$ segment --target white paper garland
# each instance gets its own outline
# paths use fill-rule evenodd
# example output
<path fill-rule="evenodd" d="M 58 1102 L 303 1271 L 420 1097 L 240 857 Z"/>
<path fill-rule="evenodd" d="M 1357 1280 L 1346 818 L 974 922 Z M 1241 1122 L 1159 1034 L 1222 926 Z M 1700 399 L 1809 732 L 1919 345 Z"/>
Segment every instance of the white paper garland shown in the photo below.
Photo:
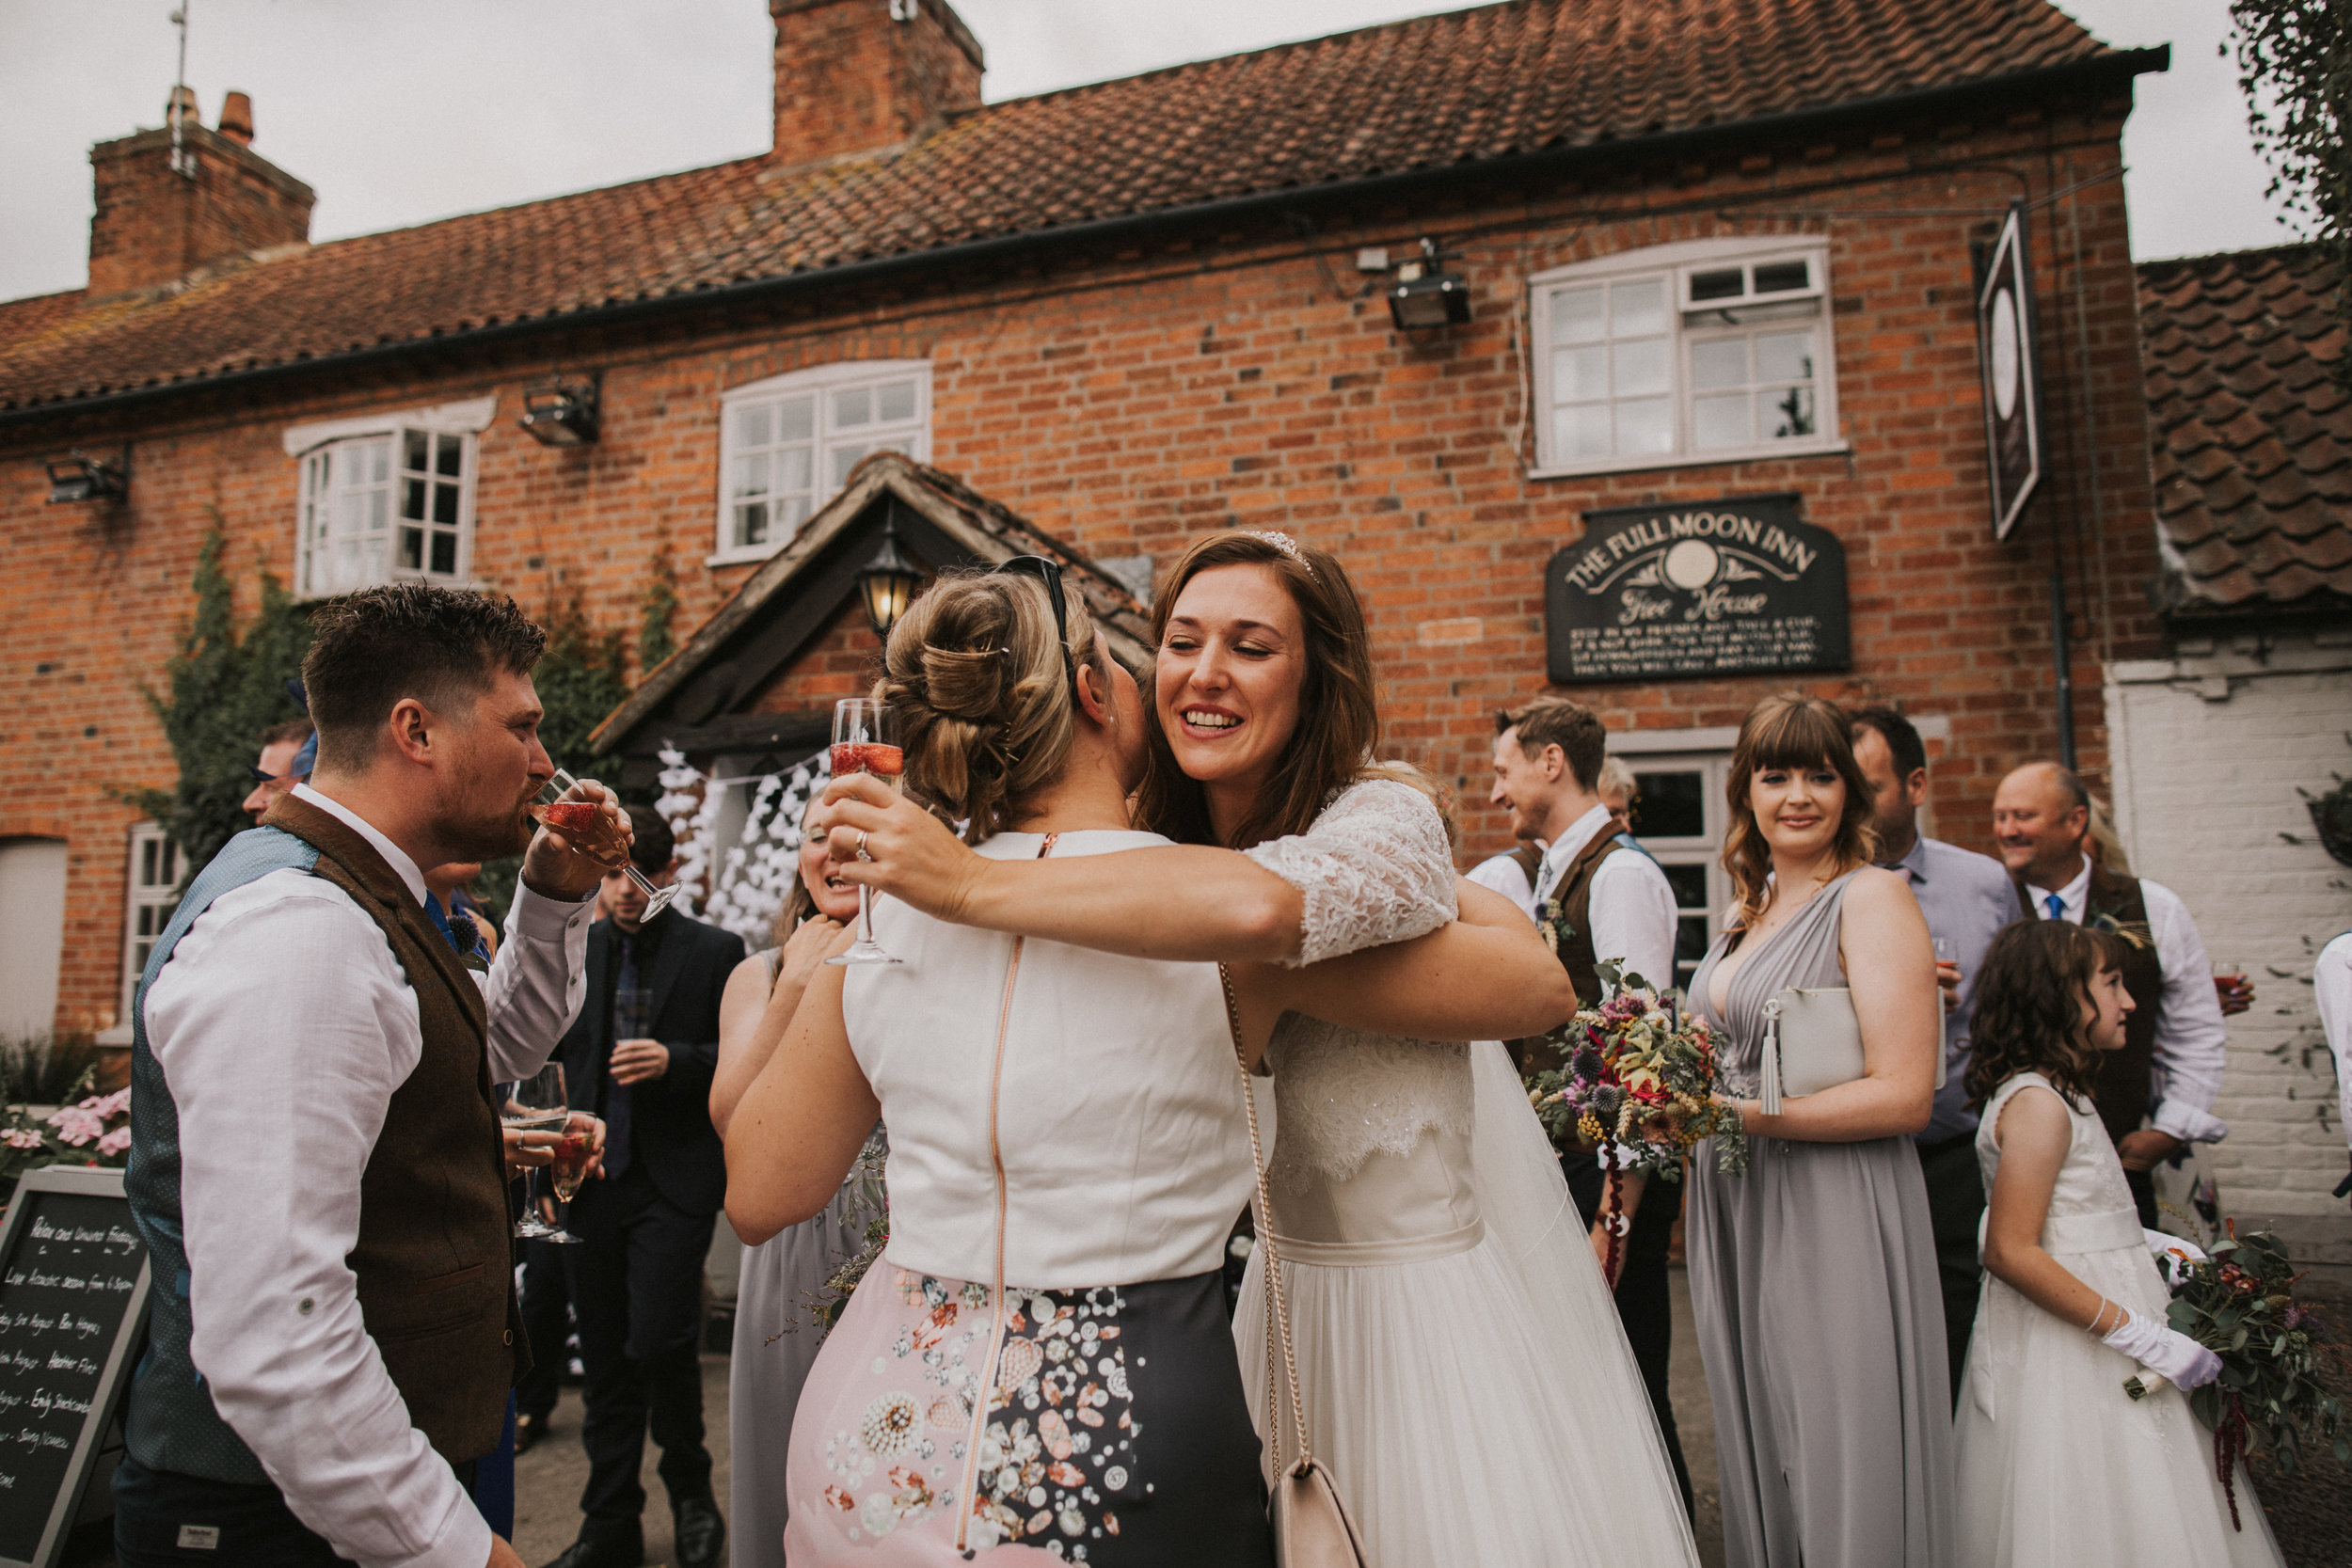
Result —
<path fill-rule="evenodd" d="M 679 881 L 686 886 L 676 904 L 688 912 L 743 937 L 755 950 L 771 945 L 774 918 L 789 898 L 798 871 L 802 816 L 808 801 L 830 779 L 829 755 L 825 751 L 774 774 L 715 779 L 690 765 L 682 752 L 667 745 L 660 752 L 661 794 L 656 806 L 676 835 Z M 742 828 L 731 844 L 719 845 L 716 830 L 729 789 L 746 788 L 751 794 Z"/>

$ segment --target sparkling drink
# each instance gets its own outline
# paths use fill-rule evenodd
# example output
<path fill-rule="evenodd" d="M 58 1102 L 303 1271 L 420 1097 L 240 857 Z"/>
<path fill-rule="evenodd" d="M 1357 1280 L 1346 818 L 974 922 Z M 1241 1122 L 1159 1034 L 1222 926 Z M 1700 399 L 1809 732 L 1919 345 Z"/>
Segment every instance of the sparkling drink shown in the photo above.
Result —
<path fill-rule="evenodd" d="M 873 774 L 895 789 L 900 787 L 903 769 L 903 750 L 896 745 L 874 742 L 842 742 L 832 745 L 830 757 L 831 772 L 837 777 L 865 771 Z"/>
<path fill-rule="evenodd" d="M 525 1132 L 561 1132 L 568 1126 L 572 1115 L 567 1102 L 565 1079 L 561 1064 L 549 1062 L 530 1077 L 501 1086 L 498 1103 L 502 1124 Z M 523 1212 L 514 1229 L 515 1236 L 565 1243 L 578 1241 L 558 1226 L 548 1226 L 539 1215 L 535 1191 L 535 1167 L 524 1168 L 525 1194 Z"/>
<path fill-rule="evenodd" d="M 591 1136 L 583 1131 L 565 1133 L 556 1149 L 549 1170 L 553 1188 L 559 1201 L 568 1203 L 575 1196 L 585 1176 L 591 1149 Z"/>
<path fill-rule="evenodd" d="M 866 772 L 882 781 L 894 793 L 900 790 L 904 764 L 895 714 L 878 700 L 845 699 L 835 704 L 830 758 L 832 771 L 835 777 Z M 890 964 L 900 962 L 874 941 L 871 923 L 872 889 L 860 885 L 859 938 L 848 950 L 826 960 L 829 965 Z M 858 841 L 858 853 L 867 860 L 863 836 Z"/>

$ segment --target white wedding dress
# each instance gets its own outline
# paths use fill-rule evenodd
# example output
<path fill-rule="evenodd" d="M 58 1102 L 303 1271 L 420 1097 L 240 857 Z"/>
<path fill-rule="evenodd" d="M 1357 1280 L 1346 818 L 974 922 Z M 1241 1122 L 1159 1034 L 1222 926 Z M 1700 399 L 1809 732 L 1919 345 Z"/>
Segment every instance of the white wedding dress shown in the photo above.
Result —
<path fill-rule="evenodd" d="M 1278 1117 L 1268 1177 L 1311 1444 L 1336 1478 L 1374 1568 L 1689 1567 L 1697 1559 L 1645 1391 L 1553 1153 L 1501 1044 L 1419 1041 L 1343 1029 L 1291 1014 L 1280 1021 L 1268 1052 Z M 1406 784 L 1376 780 L 1343 790 L 1307 833 L 1249 851 L 1305 895 L 1304 962 L 1424 934 L 1454 914 L 1454 866 L 1443 825 L 1429 800 Z M 1261 1249 L 1243 1286 L 1234 1330 L 1254 1420 L 1267 1432 L 1269 1394 Z"/>

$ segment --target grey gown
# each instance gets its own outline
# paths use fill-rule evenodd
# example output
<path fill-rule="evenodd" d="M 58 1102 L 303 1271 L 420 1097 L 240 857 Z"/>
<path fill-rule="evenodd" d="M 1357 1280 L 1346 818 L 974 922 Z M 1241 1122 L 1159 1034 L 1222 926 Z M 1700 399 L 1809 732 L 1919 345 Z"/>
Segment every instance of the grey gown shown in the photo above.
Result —
<path fill-rule="evenodd" d="M 1696 1325 L 1715 1417 L 1727 1564 L 1734 1568 L 1940 1568 L 1954 1562 L 1955 1452 L 1939 1280 L 1924 1180 L 1908 1136 L 1852 1143 L 1813 1143 L 1752 1137 L 1746 1175 L 1719 1176 L 1710 1147 L 1693 1153 L 1685 1242 Z M 1766 1000 L 1788 986 L 1842 987 L 1837 953 L 1840 912 L 1851 874 L 1830 884 L 1745 958 L 1730 978 L 1727 1020 L 1715 1016 L 1708 985 L 1731 938 L 1719 939 L 1692 977 L 1690 1005 L 1726 1036 L 1721 1057 L 1735 1092 L 1756 1094 Z"/>
<path fill-rule="evenodd" d="M 742 1253 L 729 1375 L 731 1463 L 729 1536 L 731 1568 L 786 1568 L 783 1539 L 787 1514 L 786 1474 L 792 1420 L 807 1373 L 824 1340 L 813 1319 L 813 1300 L 833 1272 L 863 1247 L 870 1194 L 861 1202 L 860 1183 L 853 1176 L 822 1212 Z M 772 975 L 775 954 L 766 953 Z"/>

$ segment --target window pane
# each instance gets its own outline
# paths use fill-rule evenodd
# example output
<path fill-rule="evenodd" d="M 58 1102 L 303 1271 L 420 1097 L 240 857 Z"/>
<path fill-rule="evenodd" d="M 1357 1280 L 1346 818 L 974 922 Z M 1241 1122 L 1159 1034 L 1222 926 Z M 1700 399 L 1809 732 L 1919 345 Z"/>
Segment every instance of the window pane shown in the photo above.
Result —
<path fill-rule="evenodd" d="M 416 528 L 404 528 L 400 532 L 398 562 L 403 570 L 417 570 L 421 568 L 423 556 L 422 546 L 423 530 Z"/>
<path fill-rule="evenodd" d="M 437 471 L 443 476 L 456 476 L 461 473 L 462 458 L 462 442 L 460 437 L 445 435 L 437 437 Z"/>
<path fill-rule="evenodd" d="M 914 416 L 916 405 L 915 384 L 912 380 L 888 384 L 876 389 L 876 418 L 885 421 L 912 420 Z"/>
<path fill-rule="evenodd" d="M 772 441 L 774 405 L 763 404 L 739 407 L 735 412 L 736 438 L 739 445 L 747 448 L 763 448 Z"/>
<path fill-rule="evenodd" d="M 1760 382 L 1775 382 L 1809 380 L 1813 377 L 1813 332 L 1806 330 L 1760 334 L 1756 337 L 1756 380 Z"/>
<path fill-rule="evenodd" d="M 141 844 L 139 884 L 144 887 L 151 887 L 157 884 L 158 875 L 160 842 L 150 838 Z"/>
<path fill-rule="evenodd" d="M 774 489 L 780 492 L 805 492 L 811 484 L 813 452 L 809 447 L 787 448 L 776 452 L 773 457 Z"/>
<path fill-rule="evenodd" d="M 832 402 L 832 423 L 836 428 L 851 428 L 872 422 L 872 388 L 860 388 L 834 391 Z"/>
<path fill-rule="evenodd" d="M 167 887 L 176 886 L 179 879 L 178 863 L 179 847 L 176 843 L 167 840 L 164 847 L 163 885 Z"/>
<path fill-rule="evenodd" d="M 427 471 L 429 466 L 427 458 L 428 437 L 424 432 L 411 431 L 404 433 L 404 468 L 418 472 Z"/>
<path fill-rule="evenodd" d="M 1744 391 L 1699 397 L 1693 401 L 1693 439 L 1701 449 L 1733 447 L 1750 444 L 1753 439 L 1749 415 L 1751 396 Z"/>
<path fill-rule="evenodd" d="M 1555 350 L 1553 354 L 1553 399 L 1563 403 L 1585 401 L 1608 397 L 1609 393 L 1607 375 L 1607 346 L 1600 344 Z"/>
<path fill-rule="evenodd" d="M 425 516 L 427 482 L 421 479 L 408 479 L 404 481 L 402 511 L 401 515 L 405 518 L 421 521 Z"/>
<path fill-rule="evenodd" d="M 1703 838 L 1707 832 L 1704 797 L 1705 774 L 1698 769 L 1636 773 L 1637 801 L 1631 823 L 1637 835 L 1646 838 Z"/>
<path fill-rule="evenodd" d="M 389 476 L 389 467 L 390 444 L 389 437 L 369 442 L 366 447 L 369 462 L 370 483 L 383 483 Z"/>
<path fill-rule="evenodd" d="M 1625 401 L 1616 404 L 1616 451 L 1623 456 L 1671 452 L 1674 445 L 1674 422 L 1671 401 L 1664 398 Z"/>
<path fill-rule="evenodd" d="M 1704 911 L 1708 907 L 1707 869 L 1704 864 L 1668 864 L 1662 867 L 1677 908 Z"/>
<path fill-rule="evenodd" d="M 1692 384 L 1694 389 L 1702 391 L 1745 386 L 1748 382 L 1746 340 L 1734 338 L 1700 341 L 1693 344 L 1692 350 Z"/>
<path fill-rule="evenodd" d="M 386 528 L 389 518 L 389 492 L 385 489 L 376 489 L 368 493 L 369 514 L 368 528 L 371 532 L 379 532 Z"/>
<path fill-rule="evenodd" d="M 827 455 L 831 488 L 837 491 L 845 484 L 850 472 L 862 458 L 874 449 L 870 444 L 849 444 L 832 448 Z"/>
<path fill-rule="evenodd" d="M 338 499 L 338 533 L 355 536 L 363 527 L 363 510 L 366 492 L 346 490 Z"/>
<path fill-rule="evenodd" d="M 1597 286 L 1560 290 L 1552 293 L 1550 316 L 1552 342 L 1563 344 L 1597 341 L 1605 336 L 1604 314 L 1604 287 Z"/>
<path fill-rule="evenodd" d="M 1614 362 L 1613 393 L 1620 397 L 1664 393 L 1669 388 L 1668 341 L 1663 337 L 1613 343 Z"/>
<path fill-rule="evenodd" d="M 1755 268 L 1755 289 L 1758 294 L 1805 289 L 1809 286 L 1809 262 L 1803 259 L 1760 264 Z"/>
<path fill-rule="evenodd" d="M 785 442 L 813 439 L 815 402 L 812 395 L 788 400 L 774 405 L 776 440 Z"/>
<path fill-rule="evenodd" d="M 1606 404 L 1591 404 L 1558 409 L 1554 415 L 1554 437 L 1556 449 L 1565 461 L 1611 455 L 1611 411 Z"/>
<path fill-rule="evenodd" d="M 1690 277 L 1690 298 L 1694 302 L 1739 298 L 1745 293 L 1743 269 L 1738 266 L 1695 272 Z"/>
<path fill-rule="evenodd" d="M 796 496 L 783 501 L 778 505 L 778 512 L 787 531 L 796 531 L 811 514 L 811 503 L 807 496 Z"/>
<path fill-rule="evenodd" d="M 434 500 L 434 522 L 453 528 L 458 521 L 460 488 L 455 483 L 436 483 Z"/>
<path fill-rule="evenodd" d="M 1680 917 L 1677 921 L 1676 953 L 1678 983 L 1688 981 L 1689 974 L 1704 958 L 1710 940 L 1708 933 L 1708 917 L 1702 914 Z"/>
<path fill-rule="evenodd" d="M 1818 434 L 1814 390 L 1808 387 L 1796 387 L 1774 392 L 1759 393 L 1757 399 L 1759 426 L 1769 432 L 1772 439 L 1784 439 Z"/>
<path fill-rule="evenodd" d="M 739 546 L 753 546 L 765 543 L 768 535 L 768 507 L 763 501 L 738 506 L 736 510 L 736 543 Z"/>
<path fill-rule="evenodd" d="M 453 575 L 456 570 L 457 538 L 455 532 L 437 531 L 433 535 L 431 570 L 436 574 Z"/>
<path fill-rule="evenodd" d="M 381 581 L 385 575 L 387 555 L 386 541 L 382 536 L 367 540 L 362 555 L 364 565 L 364 581 L 371 583 Z"/>
<path fill-rule="evenodd" d="M 735 476 L 731 493 L 738 498 L 763 494 L 769 487 L 770 460 L 765 454 L 738 458 L 735 463 Z"/>
<path fill-rule="evenodd" d="M 1665 283 L 1661 278 L 1611 285 L 1611 334 L 1617 337 L 1662 333 L 1666 329 Z"/>

